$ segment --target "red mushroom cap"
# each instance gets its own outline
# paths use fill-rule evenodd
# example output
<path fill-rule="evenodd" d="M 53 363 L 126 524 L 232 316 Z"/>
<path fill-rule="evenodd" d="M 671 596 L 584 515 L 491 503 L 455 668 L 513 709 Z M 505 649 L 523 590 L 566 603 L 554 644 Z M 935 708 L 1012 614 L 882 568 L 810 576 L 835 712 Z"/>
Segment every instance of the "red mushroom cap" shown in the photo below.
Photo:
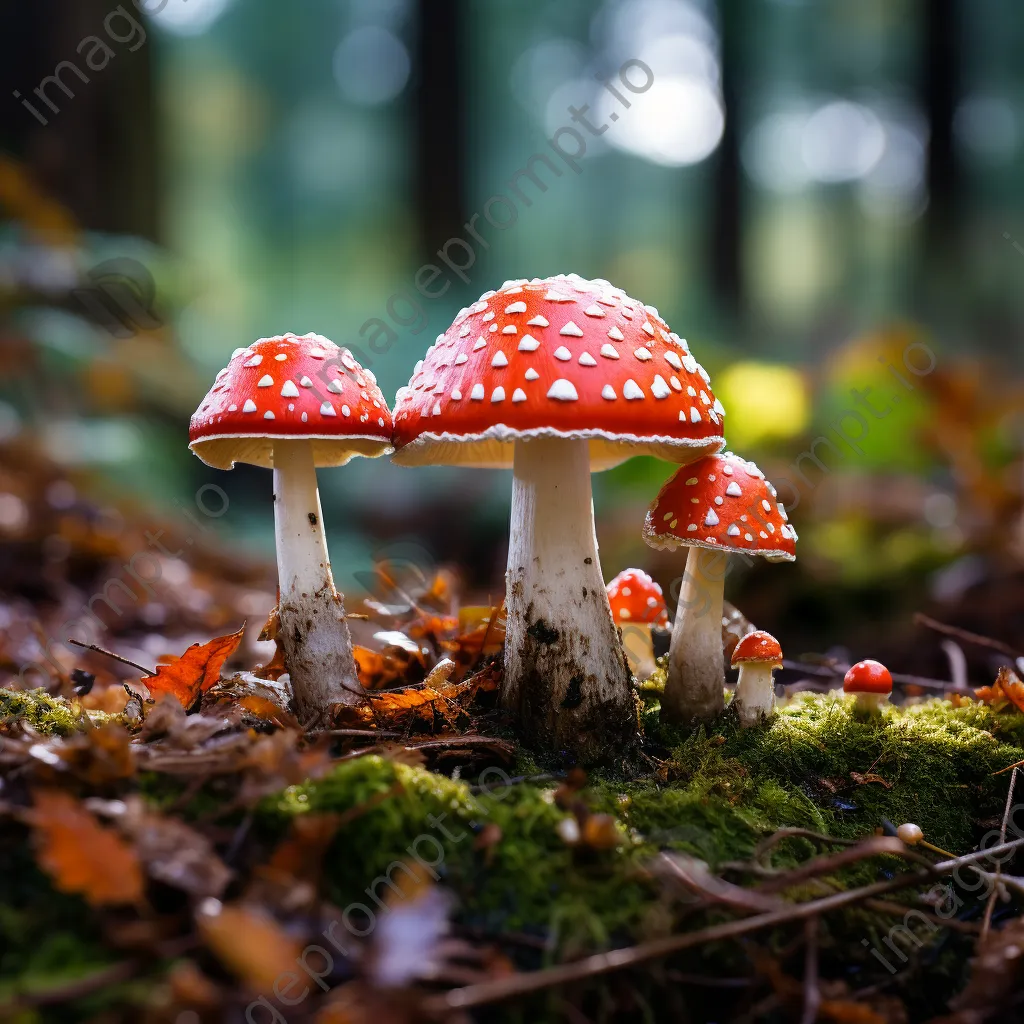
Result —
<path fill-rule="evenodd" d="M 236 349 L 227 367 L 222 370 L 190 422 L 190 449 L 207 464 L 225 470 L 240 462 L 271 468 L 274 439 L 313 439 L 316 466 L 341 466 L 356 455 L 374 457 L 389 452 L 393 426 L 390 411 L 372 373 L 362 368 L 347 349 L 340 348 L 328 339 L 315 334 L 300 336 L 290 334 L 258 340 L 246 348 Z"/>
<path fill-rule="evenodd" d="M 783 653 L 780 645 L 776 638 L 766 631 L 755 631 L 743 637 L 734 650 L 731 661 L 734 667 L 742 663 L 766 663 L 781 667 L 783 657 Z"/>
<path fill-rule="evenodd" d="M 889 670 L 879 662 L 872 660 L 864 660 L 851 667 L 844 678 L 844 692 L 851 693 L 884 694 L 891 694 L 893 682 Z"/>
<path fill-rule="evenodd" d="M 618 624 L 629 622 L 666 626 L 668 622 L 667 609 L 660 586 L 644 570 L 634 569 L 626 569 L 618 574 L 606 587 L 614 621 Z"/>
<path fill-rule="evenodd" d="M 722 405 L 713 395 L 707 374 L 652 306 L 644 306 L 603 280 L 589 281 L 572 274 L 540 279 L 506 282 L 498 292 L 487 291 L 476 304 L 461 311 L 448 331 L 439 336 L 395 400 L 395 461 L 407 465 L 439 463 L 502 467 L 512 465 L 513 441 L 540 437 L 589 439 L 593 468 L 607 468 L 638 454 L 649 454 L 679 463 L 723 448 Z"/>
<path fill-rule="evenodd" d="M 648 511 L 643 532 L 645 541 L 652 547 L 673 549 L 679 546 L 704 547 L 712 550 L 741 551 L 777 561 L 795 561 L 796 532 L 788 522 L 788 516 L 773 487 L 755 465 L 729 453 L 703 458 L 679 470 L 661 489 Z"/>

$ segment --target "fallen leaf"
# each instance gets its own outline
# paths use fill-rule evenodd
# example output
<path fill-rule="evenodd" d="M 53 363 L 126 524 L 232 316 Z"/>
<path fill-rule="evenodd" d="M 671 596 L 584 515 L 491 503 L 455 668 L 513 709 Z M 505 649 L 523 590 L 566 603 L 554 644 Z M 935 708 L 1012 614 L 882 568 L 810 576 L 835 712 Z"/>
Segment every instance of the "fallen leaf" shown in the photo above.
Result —
<path fill-rule="evenodd" d="M 39 864 L 50 876 L 59 891 L 80 894 L 94 906 L 138 903 L 142 900 L 144 879 L 139 859 L 134 850 L 115 832 L 100 825 L 95 817 L 69 794 L 53 790 L 36 790 L 33 794 L 33 807 L 25 815 L 35 833 Z"/>
<path fill-rule="evenodd" d="M 215 638 L 207 643 L 192 645 L 181 658 L 168 665 L 159 665 L 155 676 L 149 677 L 144 681 L 152 693 L 164 692 L 173 694 L 185 708 L 189 708 L 200 694 L 218 683 L 223 665 L 239 646 L 245 629 L 244 625 L 235 633 Z"/>
<path fill-rule="evenodd" d="M 287 935 L 283 929 L 273 918 L 256 908 L 240 904 L 222 906 L 216 901 L 204 901 L 197 917 L 198 928 L 206 945 L 231 972 L 255 991 L 271 990 L 275 982 L 289 965 L 293 965 L 301 952 L 301 944 Z"/>
<path fill-rule="evenodd" d="M 891 789 L 893 784 L 876 774 L 872 773 L 860 773 L 851 771 L 850 776 L 854 782 L 860 785 L 875 783 L 882 785 L 885 789 Z"/>

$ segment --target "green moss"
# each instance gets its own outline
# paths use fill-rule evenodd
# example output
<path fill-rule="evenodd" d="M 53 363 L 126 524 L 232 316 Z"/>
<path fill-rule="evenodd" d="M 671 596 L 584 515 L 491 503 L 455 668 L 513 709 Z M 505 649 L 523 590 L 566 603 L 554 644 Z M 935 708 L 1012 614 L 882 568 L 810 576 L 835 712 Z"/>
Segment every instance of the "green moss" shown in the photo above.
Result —
<path fill-rule="evenodd" d="M 82 727 L 82 710 L 62 698 L 52 696 L 42 689 L 23 691 L 0 689 L 0 722 L 10 722 L 23 719 L 37 731 L 44 734 L 69 735 Z"/>

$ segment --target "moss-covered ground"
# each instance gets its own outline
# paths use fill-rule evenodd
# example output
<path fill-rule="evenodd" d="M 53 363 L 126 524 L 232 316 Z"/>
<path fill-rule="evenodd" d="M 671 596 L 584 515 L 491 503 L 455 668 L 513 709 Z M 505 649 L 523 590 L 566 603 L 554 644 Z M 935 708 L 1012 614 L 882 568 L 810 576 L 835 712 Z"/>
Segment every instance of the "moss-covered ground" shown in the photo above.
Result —
<path fill-rule="evenodd" d="M 401 885 L 395 864 L 420 857 L 458 897 L 457 921 L 489 938 L 520 932 L 544 941 L 517 952 L 519 966 L 530 969 L 569 955 L 635 942 L 681 925 L 647 866 L 659 850 L 677 850 L 705 861 L 714 869 L 750 858 L 758 842 L 782 827 L 798 827 L 849 839 L 868 836 L 888 822 L 917 822 L 930 842 L 957 855 L 970 852 L 1002 816 L 1009 775 L 997 773 L 1024 758 L 1024 715 L 996 711 L 983 703 L 931 701 L 864 717 L 842 696 L 802 695 L 780 710 L 768 726 L 740 731 L 727 713 L 715 727 L 687 735 L 660 726 L 654 697 L 644 713 L 650 771 L 640 776 L 592 775 L 578 797 L 593 811 L 614 816 L 619 844 L 567 844 L 564 822 L 569 813 L 554 799 L 558 781 L 530 782 L 530 777 L 546 769 L 525 755 L 507 777 L 491 769 L 485 779 L 457 780 L 411 765 L 371 755 L 345 760 L 319 781 L 302 783 L 262 802 L 256 817 L 252 842 L 273 844 L 297 814 L 350 812 L 326 853 L 323 883 L 328 898 L 360 920 L 388 895 L 387 873 Z M 823 974 L 846 978 L 853 988 L 880 981 L 914 1008 L 912 1020 L 938 1012 L 964 979 L 971 938 L 944 929 L 929 933 L 899 962 L 881 943 L 898 920 L 860 906 L 827 919 L 822 932 Z M 92 925 L 75 898 L 52 895 L 54 911 L 38 914 L 46 879 L 26 863 L 19 877 L 32 879 L 34 901 L 10 888 L 11 858 L 25 855 L 4 843 L 0 919 L 0 987 L 59 958 L 68 963 L 94 962 Z M 778 934 L 749 943 L 697 950 L 689 956 L 688 972 L 744 975 L 758 951 L 779 950 L 795 933 Z M 830 889 L 864 884 L 901 870 L 900 859 L 888 857 L 867 860 L 827 878 Z M 780 844 L 773 863 L 785 867 L 821 850 L 802 838 Z M 978 921 L 983 909 L 965 889 L 960 918 Z M 884 952 L 899 970 L 891 977 L 870 950 Z M 811 887 L 791 894 L 806 899 L 829 890 Z M 714 919 L 703 913 L 686 926 L 697 926 Z"/>

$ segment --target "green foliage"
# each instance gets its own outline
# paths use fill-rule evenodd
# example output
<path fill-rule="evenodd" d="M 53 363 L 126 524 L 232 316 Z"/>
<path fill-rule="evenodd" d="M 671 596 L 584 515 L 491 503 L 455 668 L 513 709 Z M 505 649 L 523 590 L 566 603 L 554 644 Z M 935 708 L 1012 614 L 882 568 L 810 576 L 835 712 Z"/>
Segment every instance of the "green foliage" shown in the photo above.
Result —
<path fill-rule="evenodd" d="M 0 722 L 23 719 L 38 732 L 45 734 L 69 735 L 81 728 L 83 715 L 80 709 L 61 698 L 51 696 L 43 689 L 22 691 L 0 688 Z"/>

